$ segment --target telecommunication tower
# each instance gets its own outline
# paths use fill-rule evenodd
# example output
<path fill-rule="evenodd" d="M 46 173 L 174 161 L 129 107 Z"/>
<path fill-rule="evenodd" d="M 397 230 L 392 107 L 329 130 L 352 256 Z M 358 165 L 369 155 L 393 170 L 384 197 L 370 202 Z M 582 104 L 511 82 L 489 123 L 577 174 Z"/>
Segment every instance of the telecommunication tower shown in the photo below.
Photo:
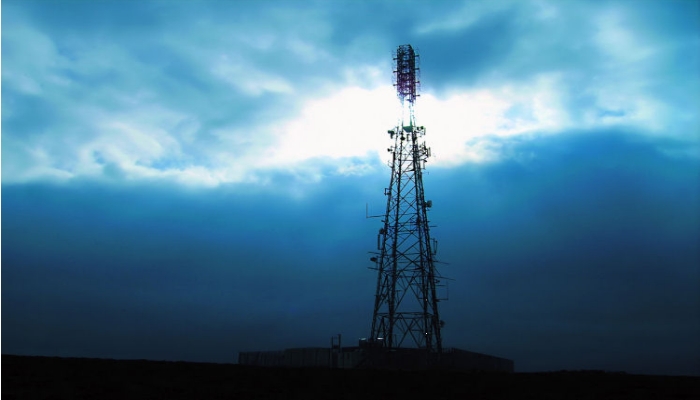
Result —
<path fill-rule="evenodd" d="M 391 175 L 389 187 L 384 190 L 387 197 L 386 208 L 378 238 L 378 250 L 371 259 L 376 264 L 372 269 L 377 270 L 377 283 L 370 339 L 374 346 L 392 350 L 404 347 L 423 349 L 430 353 L 440 354 L 442 350 L 441 328 L 444 323 L 439 319 L 437 288 L 440 277 L 435 267 L 436 242 L 430 236 L 427 214 L 433 203 L 425 200 L 422 173 L 431 152 L 422 139 L 426 132 L 424 127 L 415 125 L 414 104 L 419 94 L 419 57 L 411 45 L 401 45 L 396 49 L 395 58 L 394 84 L 402 107 L 402 115 L 398 126 L 388 131 L 394 146 L 387 149 L 391 156 Z"/>

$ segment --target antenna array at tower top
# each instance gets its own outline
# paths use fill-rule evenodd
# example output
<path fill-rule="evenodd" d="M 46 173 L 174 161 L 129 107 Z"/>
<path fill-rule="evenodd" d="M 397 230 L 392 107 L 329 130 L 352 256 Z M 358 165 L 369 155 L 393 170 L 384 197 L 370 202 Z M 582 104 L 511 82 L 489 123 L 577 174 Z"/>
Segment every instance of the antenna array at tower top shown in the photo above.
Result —
<path fill-rule="evenodd" d="M 394 86 L 396 87 L 398 96 L 401 101 L 408 100 L 412 105 L 418 96 L 419 84 L 419 56 L 414 50 L 410 44 L 398 46 L 394 58 L 396 65 L 394 72 Z"/>

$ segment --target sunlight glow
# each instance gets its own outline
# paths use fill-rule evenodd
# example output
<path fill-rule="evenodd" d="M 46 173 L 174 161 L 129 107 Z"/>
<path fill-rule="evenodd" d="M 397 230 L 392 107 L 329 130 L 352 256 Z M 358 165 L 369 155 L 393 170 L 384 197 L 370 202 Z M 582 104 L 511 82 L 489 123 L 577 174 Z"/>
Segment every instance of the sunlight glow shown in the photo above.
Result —
<path fill-rule="evenodd" d="M 376 152 L 382 137 L 388 128 L 396 124 L 397 107 L 398 103 L 391 86 L 384 86 L 371 90 L 354 87 L 349 87 L 327 98 L 310 101 L 297 119 L 277 124 L 269 128 L 277 135 L 278 141 L 263 156 L 262 166 L 279 166 L 319 157 L 338 159 L 349 157 L 364 157 L 370 152 Z"/>

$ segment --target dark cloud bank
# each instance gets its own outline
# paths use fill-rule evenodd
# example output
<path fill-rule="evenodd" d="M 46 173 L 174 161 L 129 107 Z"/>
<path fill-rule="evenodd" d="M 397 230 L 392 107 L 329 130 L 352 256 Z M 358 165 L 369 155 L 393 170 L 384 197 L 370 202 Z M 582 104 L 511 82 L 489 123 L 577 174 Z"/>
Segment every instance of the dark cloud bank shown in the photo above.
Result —
<path fill-rule="evenodd" d="M 309 185 L 302 200 L 264 189 L 252 190 L 237 186 L 197 191 L 145 185 L 125 186 L 91 183 L 4 185 L 2 209 L 2 353 L 232 362 L 240 350 L 326 345 L 331 335 L 341 332 L 349 343 L 368 333 L 375 283 L 366 252 L 373 250 L 378 221 L 364 219 L 364 202 L 381 211 L 387 170 L 372 176 L 325 180 L 321 186 Z M 699 161 L 667 155 L 650 141 L 613 131 L 546 136 L 502 144 L 509 158 L 487 166 L 469 165 L 450 170 L 432 168 L 426 178 L 427 195 L 436 203 L 432 215 L 439 246 L 443 274 L 452 277 L 448 301 L 442 304 L 445 344 L 513 358 L 520 371 L 591 368 L 665 374 L 700 374 L 700 338 Z M 283 176 L 275 184 L 290 184 Z"/>

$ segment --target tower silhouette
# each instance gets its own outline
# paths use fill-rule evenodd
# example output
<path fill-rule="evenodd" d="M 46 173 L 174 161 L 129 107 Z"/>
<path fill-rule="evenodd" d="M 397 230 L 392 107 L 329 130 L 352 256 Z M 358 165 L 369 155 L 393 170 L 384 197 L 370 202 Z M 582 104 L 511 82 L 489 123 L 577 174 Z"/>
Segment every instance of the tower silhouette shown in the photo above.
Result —
<path fill-rule="evenodd" d="M 442 352 L 441 328 L 444 323 L 439 319 L 437 288 L 440 278 L 435 267 L 436 242 L 430 237 L 428 214 L 433 202 L 425 200 L 422 173 L 431 151 L 422 140 L 426 132 L 424 126 L 417 126 L 414 113 L 414 104 L 419 94 L 419 56 L 410 45 L 401 45 L 396 49 L 395 58 L 394 84 L 402 107 L 402 115 L 398 126 L 388 132 L 394 144 L 388 150 L 391 154 L 391 175 L 389 187 L 384 190 L 387 197 L 386 208 L 378 238 L 378 250 L 371 259 L 376 264 L 372 269 L 377 270 L 377 283 L 370 339 L 374 346 L 389 349 L 412 347 L 438 354 Z"/>

